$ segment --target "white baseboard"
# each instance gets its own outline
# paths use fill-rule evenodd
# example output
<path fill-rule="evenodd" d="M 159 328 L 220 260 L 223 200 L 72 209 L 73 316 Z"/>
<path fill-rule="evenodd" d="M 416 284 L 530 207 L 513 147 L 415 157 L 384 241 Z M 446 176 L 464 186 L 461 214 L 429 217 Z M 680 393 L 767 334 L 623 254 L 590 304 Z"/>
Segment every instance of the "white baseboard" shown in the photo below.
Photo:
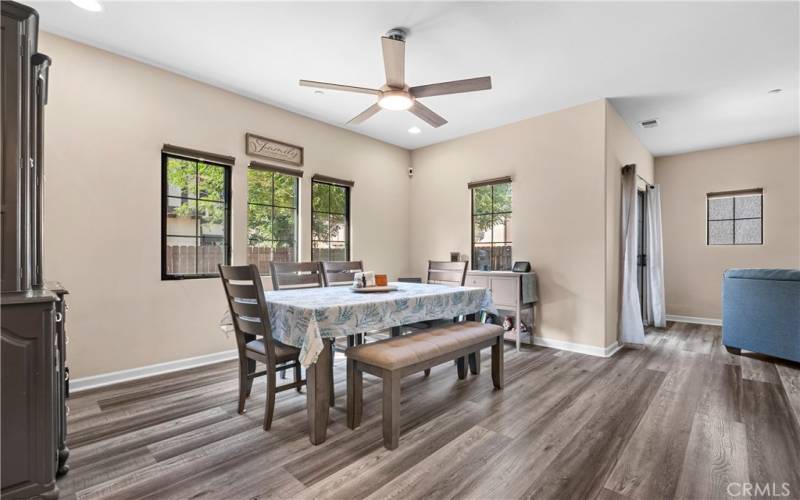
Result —
<path fill-rule="evenodd" d="M 71 379 L 69 385 L 71 393 L 78 393 L 82 391 L 169 373 L 221 362 L 236 359 L 238 354 L 236 350 L 229 350 L 195 357 L 182 359 L 140 367 L 86 377 Z M 611 357 L 622 347 L 617 341 L 604 348 L 535 336 L 534 345 L 602 357 Z"/>
<path fill-rule="evenodd" d="M 76 393 L 87 390 L 173 372 L 216 363 L 237 358 L 238 354 L 236 349 L 182 359 L 135 368 L 74 379 L 70 379 L 69 385 L 70 393 Z"/>
<path fill-rule="evenodd" d="M 694 317 L 688 316 L 674 315 L 666 314 L 665 319 L 669 321 L 688 323 L 697 324 L 719 326 L 723 325 L 721 319 L 713 318 Z"/>
<path fill-rule="evenodd" d="M 601 357 L 611 357 L 622 347 L 617 341 L 605 348 L 559 340 L 534 336 L 534 345 L 562 350 L 584 354 Z"/>
<path fill-rule="evenodd" d="M 603 357 L 610 357 L 617 353 L 624 346 L 617 341 L 614 342 L 614 343 L 610 345 L 605 348 L 605 353 Z"/>

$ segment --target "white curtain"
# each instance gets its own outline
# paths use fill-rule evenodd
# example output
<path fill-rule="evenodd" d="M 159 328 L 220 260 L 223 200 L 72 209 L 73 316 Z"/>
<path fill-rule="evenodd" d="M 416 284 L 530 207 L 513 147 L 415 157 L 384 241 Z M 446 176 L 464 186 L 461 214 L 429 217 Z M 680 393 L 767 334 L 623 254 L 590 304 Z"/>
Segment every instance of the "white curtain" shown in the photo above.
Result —
<path fill-rule="evenodd" d="M 620 313 L 620 343 L 625 344 L 632 344 L 641 345 L 645 344 L 643 323 L 637 281 L 637 178 L 635 165 L 623 167 L 622 174 L 622 218 L 621 222 L 622 250 L 622 289 Z"/>
<path fill-rule="evenodd" d="M 662 231 L 660 186 L 655 186 L 648 189 L 646 197 L 647 211 L 646 232 L 647 256 L 648 260 L 646 270 L 647 282 L 646 305 L 645 309 L 648 317 L 648 324 L 661 328 L 666 327 L 665 312 L 665 299 L 663 265 L 663 252 Z"/>

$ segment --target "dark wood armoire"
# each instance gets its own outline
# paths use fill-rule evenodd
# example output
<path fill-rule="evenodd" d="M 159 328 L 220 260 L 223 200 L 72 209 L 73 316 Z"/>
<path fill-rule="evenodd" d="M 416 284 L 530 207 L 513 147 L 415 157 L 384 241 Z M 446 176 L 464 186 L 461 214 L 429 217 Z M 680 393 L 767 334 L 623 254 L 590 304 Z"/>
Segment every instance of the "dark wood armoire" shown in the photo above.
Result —
<path fill-rule="evenodd" d="M 34 9 L 11 1 L 1 1 L 0 6 L 2 17 L 2 166 L 1 210 L 2 244 L 0 251 L 0 324 L 1 404 L 2 460 L 0 474 L 2 498 L 57 497 L 56 475 L 67 472 L 66 421 L 67 371 L 65 367 L 66 317 L 65 289 L 61 285 L 44 281 L 42 263 L 42 190 L 44 178 L 43 145 L 43 124 L 50 59 L 37 51 L 38 15 Z"/>

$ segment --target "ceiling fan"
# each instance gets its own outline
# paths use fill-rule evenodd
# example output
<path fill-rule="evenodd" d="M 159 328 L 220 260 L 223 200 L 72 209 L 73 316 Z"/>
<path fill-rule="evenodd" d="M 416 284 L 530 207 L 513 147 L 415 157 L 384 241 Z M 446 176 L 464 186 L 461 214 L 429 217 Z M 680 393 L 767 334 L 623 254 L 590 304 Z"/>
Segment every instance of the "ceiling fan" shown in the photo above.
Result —
<path fill-rule="evenodd" d="M 377 95 L 377 102 L 349 121 L 348 124 L 360 124 L 383 109 L 396 111 L 407 110 L 435 128 L 445 125 L 448 121 L 419 102 L 418 98 L 460 93 L 491 89 L 491 76 L 482 77 L 410 87 L 405 83 L 405 40 L 409 31 L 404 28 L 393 28 L 381 39 L 386 79 L 386 84 L 377 89 L 305 80 L 298 81 L 301 86 Z"/>

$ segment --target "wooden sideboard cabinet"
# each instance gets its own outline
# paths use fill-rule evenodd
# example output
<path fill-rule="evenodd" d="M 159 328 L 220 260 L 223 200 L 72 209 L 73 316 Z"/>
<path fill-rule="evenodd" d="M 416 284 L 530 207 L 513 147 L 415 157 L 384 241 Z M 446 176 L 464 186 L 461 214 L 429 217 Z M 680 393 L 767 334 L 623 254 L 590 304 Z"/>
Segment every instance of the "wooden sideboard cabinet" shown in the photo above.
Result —
<path fill-rule="evenodd" d="M 0 498 L 57 498 L 56 475 L 67 471 L 66 422 L 67 371 L 65 367 L 65 291 L 59 284 L 44 284 L 43 257 L 44 110 L 46 106 L 50 58 L 38 51 L 38 14 L 33 8 L 11 1 L 4 0 L 0 12 L 2 23 L 0 105 L 2 123 L 0 185 L 0 323 L 2 377 L 0 410 L 2 425 L 0 476 Z"/>
<path fill-rule="evenodd" d="M 533 342 L 534 316 L 534 306 L 538 299 L 538 285 L 536 272 L 519 273 L 510 271 L 484 271 L 472 270 L 467 272 L 465 286 L 488 288 L 492 291 L 493 300 L 498 310 L 513 312 L 515 320 L 514 325 L 515 331 L 513 332 L 517 350 L 519 350 L 521 342 L 521 336 L 519 331 L 522 309 L 530 309 L 532 318 L 530 337 Z"/>
<path fill-rule="evenodd" d="M 2 325 L 0 329 L 2 377 L 2 498 L 57 498 L 58 492 L 55 480 L 58 463 L 58 450 L 57 439 L 58 429 L 57 390 L 60 380 L 57 365 L 56 307 L 59 296 L 48 290 L 31 290 L 26 292 L 2 293 Z"/>

